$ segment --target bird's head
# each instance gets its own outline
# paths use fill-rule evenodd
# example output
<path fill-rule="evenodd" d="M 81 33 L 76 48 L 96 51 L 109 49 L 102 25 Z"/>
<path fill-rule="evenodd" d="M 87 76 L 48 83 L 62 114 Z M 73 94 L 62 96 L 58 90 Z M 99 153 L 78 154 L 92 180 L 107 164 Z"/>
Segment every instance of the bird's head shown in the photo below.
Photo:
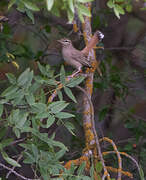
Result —
<path fill-rule="evenodd" d="M 71 40 L 64 38 L 56 41 L 58 41 L 58 42 L 62 44 L 63 47 L 67 47 L 71 45 L 72 45 L 72 44 Z"/>

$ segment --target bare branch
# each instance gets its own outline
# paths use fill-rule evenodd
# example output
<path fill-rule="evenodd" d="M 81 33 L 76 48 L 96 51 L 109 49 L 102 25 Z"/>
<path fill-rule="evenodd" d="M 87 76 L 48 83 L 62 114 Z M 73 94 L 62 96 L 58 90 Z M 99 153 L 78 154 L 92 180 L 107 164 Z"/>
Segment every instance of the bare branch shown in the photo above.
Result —
<path fill-rule="evenodd" d="M 39 179 L 33 179 L 27 178 L 18 173 L 14 170 L 12 169 L 14 168 L 10 168 L 5 165 L 1 163 L 0 162 L 0 166 L 3 167 L 3 168 L 8 170 L 12 172 L 10 173 L 12 173 L 24 180 L 41 180 Z"/>

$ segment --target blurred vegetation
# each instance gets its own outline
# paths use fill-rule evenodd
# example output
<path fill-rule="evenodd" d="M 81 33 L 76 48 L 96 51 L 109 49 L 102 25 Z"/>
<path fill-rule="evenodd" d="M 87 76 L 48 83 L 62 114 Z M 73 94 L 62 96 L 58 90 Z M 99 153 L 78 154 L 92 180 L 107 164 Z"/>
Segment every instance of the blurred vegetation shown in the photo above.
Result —
<path fill-rule="evenodd" d="M 72 32 L 72 22 L 77 11 L 80 22 L 84 22 L 84 16 L 92 17 L 92 24 L 93 30 L 102 29 L 106 33 L 104 44 L 105 48 L 104 52 L 97 51 L 97 56 L 101 62 L 100 66 L 103 76 L 101 77 L 96 73 L 94 85 L 94 95 L 98 97 L 102 94 L 104 101 L 99 105 L 95 104 L 102 99 L 98 98 L 93 99 L 94 104 L 98 117 L 95 122 L 97 123 L 97 130 L 102 138 L 104 133 L 113 138 L 119 143 L 120 150 L 128 153 L 136 159 L 141 166 L 140 176 L 134 165 L 131 166 L 131 162 L 125 160 L 124 165 L 125 169 L 133 172 L 136 179 L 144 180 L 145 176 L 146 158 L 146 140 L 145 142 L 146 115 L 143 116 L 146 107 L 145 96 L 145 84 L 142 84 L 139 88 L 136 80 L 139 78 L 138 83 L 145 80 L 145 64 L 140 65 L 135 62 L 131 69 L 130 53 L 138 59 L 142 58 L 142 63 L 146 63 L 146 55 L 143 51 L 142 47 L 146 47 L 146 35 L 145 41 L 137 42 L 141 37 L 142 32 L 146 32 L 145 26 L 141 23 L 142 28 L 135 43 L 126 45 L 127 41 L 123 38 L 118 45 L 120 45 L 119 51 L 111 51 L 117 49 L 116 45 L 107 46 L 113 40 L 114 36 L 110 38 L 106 32 L 111 32 L 110 23 L 116 24 L 114 28 L 121 29 L 117 22 L 121 22 L 122 14 L 127 18 L 136 12 L 132 0 L 109 0 L 104 2 L 107 7 L 99 8 L 95 8 L 99 1 L 87 0 L 15 0 L 0 0 L 0 85 L 1 89 L 0 102 L 0 166 L 4 168 L 2 164 L 6 166 L 7 171 L 1 170 L 0 175 L 1 179 L 16 179 L 16 170 L 12 173 L 10 168 L 17 167 L 19 173 L 24 175 L 17 177 L 21 179 L 28 177 L 32 179 L 54 179 L 59 180 L 66 179 L 93 179 L 94 173 L 94 166 L 91 167 L 89 174 L 85 174 L 85 165 L 83 162 L 78 169 L 74 164 L 69 170 L 64 168 L 64 163 L 70 160 L 80 156 L 85 145 L 81 120 L 81 110 L 80 93 L 74 88 L 79 84 L 84 85 L 84 77 L 77 77 L 72 79 L 67 83 L 64 78 L 73 71 L 69 66 L 64 68 L 59 46 L 56 40 L 64 36 L 69 36 L 73 40 L 76 47 L 80 50 L 84 45 L 82 35 Z M 57 96 L 54 102 L 48 104 L 48 99 L 51 94 L 58 86 L 58 82 L 63 83 L 63 88 L 57 91 Z M 122 125 L 126 130 L 127 135 L 123 141 L 122 137 L 122 129 L 117 129 Z M 86 2 L 93 2 L 92 14 L 85 5 Z M 102 168 L 100 162 L 96 167 L 97 173 L 102 173 Z M 144 5 L 136 10 L 144 13 L 145 7 Z M 131 87 L 134 82 L 137 90 L 136 94 Z M 114 157 L 111 157 L 106 161 L 115 163 Z M 130 39 L 134 30 L 127 35 L 127 31 L 123 31 Z M 137 104 L 133 103 L 135 96 L 139 97 Z M 133 99 L 130 105 L 128 100 L 131 95 Z M 119 131 L 120 135 L 114 134 L 114 129 Z M 120 35 L 115 38 L 120 40 Z M 62 171 L 62 177 L 58 177 Z M 141 1 L 136 1 L 136 3 L 141 3 Z M 135 15 L 139 18 L 139 13 Z M 146 1 L 142 1 L 143 5 Z"/>

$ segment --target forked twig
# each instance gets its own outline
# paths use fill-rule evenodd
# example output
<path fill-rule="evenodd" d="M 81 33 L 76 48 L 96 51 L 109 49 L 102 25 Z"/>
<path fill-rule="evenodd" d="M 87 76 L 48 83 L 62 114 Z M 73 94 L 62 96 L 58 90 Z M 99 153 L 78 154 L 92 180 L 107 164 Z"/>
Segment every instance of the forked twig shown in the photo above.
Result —
<path fill-rule="evenodd" d="M 100 141 L 106 141 L 110 143 L 113 147 L 114 151 L 117 155 L 119 168 L 118 169 L 118 180 L 121 180 L 121 176 L 122 166 L 122 160 L 120 154 L 120 153 L 117 148 L 117 147 L 114 142 L 110 139 L 106 137 L 104 137 L 98 141 L 102 142 Z"/>
<path fill-rule="evenodd" d="M 27 178 L 18 173 L 14 170 L 13 169 L 8 167 L 5 165 L 1 163 L 0 162 L 0 166 L 4 168 L 5 169 L 9 170 L 10 171 L 17 176 L 24 180 L 41 180 L 39 179 L 33 179 Z"/>

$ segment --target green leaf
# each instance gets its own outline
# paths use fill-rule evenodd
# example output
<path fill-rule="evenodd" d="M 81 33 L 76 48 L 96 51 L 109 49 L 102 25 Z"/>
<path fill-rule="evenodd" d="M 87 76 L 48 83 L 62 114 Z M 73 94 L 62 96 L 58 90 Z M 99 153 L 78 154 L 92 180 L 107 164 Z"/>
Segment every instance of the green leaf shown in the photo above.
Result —
<path fill-rule="evenodd" d="M 66 86 L 70 87 L 74 87 L 81 83 L 81 82 L 86 78 L 82 76 L 78 77 L 80 76 L 76 77 L 70 80 L 66 85 Z"/>
<path fill-rule="evenodd" d="M 125 12 L 123 8 L 124 7 L 119 6 L 121 5 L 116 4 L 115 7 L 119 13 L 120 14 L 124 15 L 125 13 Z"/>
<path fill-rule="evenodd" d="M 68 97 L 74 101 L 76 103 L 77 103 L 76 99 L 72 92 L 68 87 L 64 87 L 64 90 Z"/>
<path fill-rule="evenodd" d="M 25 7 L 33 11 L 39 11 L 40 10 L 35 3 L 30 2 L 32 1 L 26 0 L 21 1 L 24 3 Z"/>
<path fill-rule="evenodd" d="M 40 101 L 38 102 L 43 103 L 45 104 L 46 102 L 46 94 L 43 89 L 43 87 L 40 91 L 39 97 L 40 95 L 39 100 Z"/>
<path fill-rule="evenodd" d="M 115 0 L 115 2 L 124 2 L 126 0 Z"/>
<path fill-rule="evenodd" d="M 54 116 L 50 115 L 49 116 L 47 120 L 46 128 L 49 128 L 55 121 L 55 120 Z"/>
<path fill-rule="evenodd" d="M 40 119 L 48 118 L 48 117 L 50 114 L 50 112 L 46 112 L 48 111 L 44 112 L 41 112 L 37 114 L 35 118 Z"/>
<path fill-rule="evenodd" d="M 141 165 L 139 165 L 140 169 L 139 168 L 140 180 L 145 180 L 144 173 L 143 169 L 142 169 Z"/>
<path fill-rule="evenodd" d="M 63 155 L 64 155 L 66 151 L 63 149 L 60 150 L 60 151 L 55 154 L 56 158 L 57 159 L 61 159 L 59 158 L 63 157 Z"/>
<path fill-rule="evenodd" d="M 0 100 L 0 104 L 4 104 L 8 102 L 9 101 L 5 99 L 1 99 L 3 100 Z"/>
<path fill-rule="evenodd" d="M 94 166 L 92 162 L 92 165 L 90 169 L 90 175 L 93 180 L 94 178 Z"/>
<path fill-rule="evenodd" d="M 30 132 L 41 140 L 46 143 L 50 146 L 52 147 L 53 146 L 60 147 L 61 149 L 68 150 L 67 148 L 63 143 L 56 141 L 53 140 L 48 138 L 48 134 L 46 133 L 41 133 L 32 128 L 28 128 L 26 129 L 27 131 L 25 132 Z"/>
<path fill-rule="evenodd" d="M 21 143 L 18 145 L 20 146 L 27 150 L 31 150 L 32 148 L 31 144 L 27 144 Z"/>
<path fill-rule="evenodd" d="M 54 2 L 54 0 L 46 0 L 48 12 L 49 11 L 52 9 Z"/>
<path fill-rule="evenodd" d="M 0 130 L 0 139 L 1 139 L 5 136 L 7 132 L 7 128 L 5 127 L 1 127 Z"/>
<path fill-rule="evenodd" d="M 30 153 L 26 152 L 23 154 L 28 157 L 23 161 L 23 162 L 27 164 L 30 164 L 35 163 L 35 159 Z"/>
<path fill-rule="evenodd" d="M 145 11 L 146 9 L 146 7 L 142 8 L 140 8 L 140 10 Z"/>
<path fill-rule="evenodd" d="M 17 0 L 10 0 L 10 2 L 8 4 L 8 10 L 11 8 L 16 1 Z"/>
<path fill-rule="evenodd" d="M 91 13 L 89 9 L 85 6 L 79 3 L 78 3 L 77 7 L 79 13 L 80 11 L 80 14 L 90 17 L 91 17 Z"/>
<path fill-rule="evenodd" d="M 11 94 L 16 92 L 18 89 L 19 88 L 15 86 L 11 86 L 7 88 L 1 95 L 2 97 L 11 95 Z"/>
<path fill-rule="evenodd" d="M 6 96 L 6 98 L 8 101 L 14 99 L 15 99 L 15 102 L 17 98 L 23 98 L 24 94 L 24 91 L 22 89 L 18 89 L 20 90 L 15 91 L 12 93 Z M 14 102 L 13 105 L 15 104 Z"/>
<path fill-rule="evenodd" d="M 72 22 L 74 18 L 74 13 L 69 9 L 67 9 L 67 14 L 69 22 L 69 23 L 73 23 Z"/>
<path fill-rule="evenodd" d="M 21 128 L 19 129 L 23 129 L 23 127 L 26 121 L 27 121 L 28 113 L 29 112 L 20 112 L 19 116 L 19 120 L 16 125 L 16 127 Z"/>
<path fill-rule="evenodd" d="M 24 94 L 25 92 L 21 89 L 18 91 L 13 95 L 11 96 L 13 97 L 8 97 L 6 98 L 13 99 L 13 104 L 14 106 L 17 105 L 21 104 L 22 100 L 23 102 Z"/>
<path fill-rule="evenodd" d="M 109 0 L 107 3 L 107 5 L 109 8 L 113 8 L 115 5 L 113 2 L 113 0 Z"/>
<path fill-rule="evenodd" d="M 39 154 L 37 147 L 37 145 L 36 147 L 33 143 L 31 146 L 31 147 L 33 154 L 37 162 Z"/>
<path fill-rule="evenodd" d="M 74 1 L 73 0 L 68 0 L 70 1 L 67 1 L 70 9 L 74 14 L 75 9 L 74 11 Z"/>
<path fill-rule="evenodd" d="M 115 15 L 119 18 L 117 19 L 120 19 L 119 12 L 114 6 L 114 11 Z"/>
<path fill-rule="evenodd" d="M 3 104 L 0 104 L 0 118 L 2 116 L 3 112 Z"/>
<path fill-rule="evenodd" d="M 38 62 L 37 63 L 38 67 L 40 71 L 43 75 L 46 75 L 45 72 L 46 71 L 44 66 L 42 65 Z"/>
<path fill-rule="evenodd" d="M 51 26 L 50 25 L 46 25 L 45 27 L 45 31 L 48 33 L 51 33 Z"/>
<path fill-rule="evenodd" d="M 26 9 L 24 4 L 23 1 L 18 1 L 17 7 L 18 5 L 17 10 L 23 13 L 25 13 Z"/>
<path fill-rule="evenodd" d="M 94 1 L 92 0 L 78 0 L 78 2 L 85 3 Z"/>
<path fill-rule="evenodd" d="M 6 75 L 10 83 L 14 85 L 15 83 L 16 85 L 16 77 L 11 73 L 7 73 Z"/>
<path fill-rule="evenodd" d="M 84 23 L 84 17 L 80 10 L 78 8 L 78 15 L 81 22 Z"/>
<path fill-rule="evenodd" d="M 30 93 L 26 95 L 25 96 L 26 100 L 29 105 L 31 105 L 35 103 L 35 98 L 33 94 L 34 93 Z"/>
<path fill-rule="evenodd" d="M 103 168 L 102 163 L 101 162 L 97 162 L 95 167 L 96 169 L 96 171 L 98 174 L 101 173 L 101 172 Z"/>
<path fill-rule="evenodd" d="M 63 96 L 61 91 L 59 90 L 58 89 L 57 94 L 58 96 L 60 101 L 63 101 Z"/>
<path fill-rule="evenodd" d="M 31 20 L 33 24 L 35 23 L 34 18 L 34 16 L 32 12 L 28 9 L 26 9 L 26 13 L 27 15 Z"/>
<path fill-rule="evenodd" d="M 4 148 L 9 145 L 10 145 L 11 142 L 12 144 L 13 139 L 11 138 L 7 138 L 9 139 L 4 139 L 2 142 L 1 140 L 2 148 Z"/>
<path fill-rule="evenodd" d="M 67 106 L 69 106 L 67 105 L 69 104 L 64 101 L 56 101 L 58 102 L 54 102 L 49 105 L 48 108 L 50 108 L 53 114 L 54 113 L 55 114 L 60 112 L 61 111 Z"/>
<path fill-rule="evenodd" d="M 132 10 L 132 5 L 131 4 L 127 4 L 125 8 L 127 12 L 131 12 Z"/>
<path fill-rule="evenodd" d="M 125 14 L 125 13 L 124 9 L 120 6 L 116 4 L 115 3 L 114 10 L 115 14 L 120 20 L 120 16 L 118 15 L 123 14 L 121 15 Z"/>
<path fill-rule="evenodd" d="M 8 156 L 3 150 L 2 152 L 1 152 L 3 157 L 7 162 L 8 163 L 12 165 L 13 166 L 17 167 L 21 167 L 21 165 L 11 158 L 9 157 Z"/>
<path fill-rule="evenodd" d="M 45 112 L 47 108 L 46 104 L 42 103 L 35 103 L 31 105 L 31 111 L 35 113 L 38 113 Z"/>
<path fill-rule="evenodd" d="M 18 163 L 16 163 L 18 162 L 14 160 L 11 158 L 7 157 L 3 158 L 10 164 L 13 166 L 17 167 L 21 167 L 22 166 Z"/>
<path fill-rule="evenodd" d="M 75 117 L 75 115 L 65 112 L 60 112 L 54 115 L 56 116 L 56 117 L 60 119 L 71 118 L 71 117 Z"/>
<path fill-rule="evenodd" d="M 26 88 L 30 86 L 32 81 L 33 75 L 33 71 L 30 71 L 30 69 L 28 67 L 19 77 L 17 81 L 18 82 L 18 86 L 22 86 Z"/>
<path fill-rule="evenodd" d="M 47 82 L 48 85 L 57 85 L 57 84 L 56 80 L 52 79 L 49 79 Z"/>
<path fill-rule="evenodd" d="M 77 171 L 77 175 L 79 176 L 83 174 L 86 164 L 86 162 L 82 162 L 82 163 L 79 167 Z"/>
<path fill-rule="evenodd" d="M 18 121 L 19 123 L 19 116 L 20 110 L 19 109 L 15 109 L 14 111 L 13 109 L 8 119 L 10 123 L 10 124 L 14 125 L 15 123 L 16 125 Z"/>
<path fill-rule="evenodd" d="M 67 122 L 64 124 L 65 126 L 71 134 L 75 136 L 74 132 L 73 131 L 75 128 L 73 124 L 69 122 Z"/>
<path fill-rule="evenodd" d="M 61 67 L 60 74 L 60 80 L 62 84 L 65 84 L 65 72 L 63 64 Z"/>
<path fill-rule="evenodd" d="M 32 83 L 30 87 L 29 88 L 29 89 L 31 93 L 35 93 L 37 90 L 41 89 L 41 84 L 37 82 L 33 82 L 35 83 Z M 35 77 L 35 76 L 34 75 L 34 77 Z"/>
<path fill-rule="evenodd" d="M 84 176 L 84 180 L 90 180 L 92 179 L 88 176 Z"/>

